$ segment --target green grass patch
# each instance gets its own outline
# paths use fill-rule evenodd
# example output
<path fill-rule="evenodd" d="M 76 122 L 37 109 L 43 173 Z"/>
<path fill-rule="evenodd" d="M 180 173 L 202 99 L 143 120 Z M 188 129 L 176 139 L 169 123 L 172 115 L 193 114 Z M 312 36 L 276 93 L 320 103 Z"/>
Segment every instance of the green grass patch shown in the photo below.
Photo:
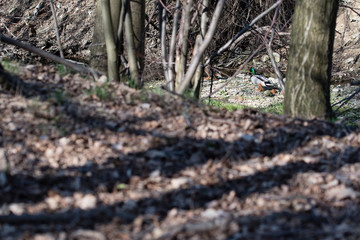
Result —
<path fill-rule="evenodd" d="M 249 108 L 253 109 L 255 108 L 246 105 L 233 103 L 229 103 L 222 101 L 211 99 L 213 100 L 205 100 L 204 103 L 211 106 L 222 109 L 225 109 L 229 111 L 233 111 L 242 109 Z M 264 108 L 259 109 L 260 112 L 269 113 L 278 115 L 282 115 L 283 113 L 283 103 L 276 103 L 278 104 L 271 105 Z"/>
<path fill-rule="evenodd" d="M 283 102 L 272 105 L 266 107 L 261 109 L 260 111 L 263 112 L 279 115 L 282 115 L 283 113 L 283 103 L 281 103 Z"/>
<path fill-rule="evenodd" d="M 342 108 L 340 108 L 336 114 L 335 119 L 334 117 L 333 121 L 341 121 L 344 125 L 355 128 L 359 128 L 360 126 L 360 107 L 354 108 L 346 106 L 342 106 Z"/>
<path fill-rule="evenodd" d="M 10 73 L 17 75 L 19 73 L 20 69 L 20 64 L 11 62 L 9 59 L 3 59 L 2 62 L 1 62 L 4 69 L 5 70 Z"/>
<path fill-rule="evenodd" d="M 204 103 L 211 106 L 218 108 L 223 108 L 228 110 L 229 111 L 233 111 L 241 109 L 248 108 L 246 105 L 232 103 L 228 103 L 221 101 L 212 99 L 210 100 L 205 100 Z"/>
<path fill-rule="evenodd" d="M 67 91 L 61 90 L 55 90 L 54 94 L 53 95 L 53 96 L 56 101 L 58 105 L 62 105 L 66 103 L 69 97 L 67 93 L 65 92 Z"/>
<path fill-rule="evenodd" d="M 92 85 L 90 88 L 91 89 L 85 90 L 85 93 L 90 96 L 96 95 L 101 101 L 107 101 L 112 99 L 112 93 L 110 89 L 109 83 L 107 82 L 104 83 L 98 86 L 93 87 Z"/>

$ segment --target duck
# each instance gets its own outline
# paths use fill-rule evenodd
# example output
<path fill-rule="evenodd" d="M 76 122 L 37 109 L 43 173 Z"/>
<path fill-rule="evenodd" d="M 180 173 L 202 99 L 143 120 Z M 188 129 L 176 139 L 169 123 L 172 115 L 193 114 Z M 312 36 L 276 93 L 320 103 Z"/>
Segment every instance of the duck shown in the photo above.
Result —
<path fill-rule="evenodd" d="M 255 85 L 260 86 L 260 91 L 271 90 L 278 89 L 277 87 L 272 81 L 261 75 L 257 75 L 255 72 L 255 69 L 252 67 L 250 70 L 250 71 L 252 75 L 250 81 Z"/>

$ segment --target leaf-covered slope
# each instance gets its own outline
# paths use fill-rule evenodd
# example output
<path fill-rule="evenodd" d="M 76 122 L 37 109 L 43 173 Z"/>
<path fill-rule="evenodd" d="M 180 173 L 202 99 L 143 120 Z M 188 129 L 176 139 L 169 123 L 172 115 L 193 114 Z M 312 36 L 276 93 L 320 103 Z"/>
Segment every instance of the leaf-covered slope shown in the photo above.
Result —
<path fill-rule="evenodd" d="M 317 120 L 307 121 L 263 114 L 250 109 L 232 112 L 204 107 L 182 98 L 166 93 L 157 94 L 144 91 L 136 91 L 121 85 L 105 83 L 95 83 L 76 74 L 59 73 L 54 67 L 27 66 L 19 70 L 20 76 L 28 86 L 26 95 L 0 91 L 0 152 L 9 165 L 5 181 L 0 188 L 0 239 L 32 239 L 38 237 L 76 239 L 136 239 L 359 239 L 360 233 L 356 230 L 359 223 L 360 132 L 349 132 L 345 127 Z"/>

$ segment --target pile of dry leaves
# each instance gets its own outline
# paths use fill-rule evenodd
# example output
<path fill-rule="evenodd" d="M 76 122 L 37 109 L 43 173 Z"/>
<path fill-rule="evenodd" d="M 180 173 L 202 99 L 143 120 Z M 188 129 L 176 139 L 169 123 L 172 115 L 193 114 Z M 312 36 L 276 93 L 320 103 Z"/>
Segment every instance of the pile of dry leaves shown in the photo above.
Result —
<path fill-rule="evenodd" d="M 145 91 L 136 91 L 121 85 L 94 82 L 77 74 L 62 74 L 53 66 L 27 65 L 19 70 L 19 78 L 25 82 L 20 90 L 0 92 L 0 162 L 6 162 L 7 166 L 0 179 L 0 239 L 245 239 L 360 239 L 360 207 L 360 131 L 353 132 L 342 126 L 318 120 L 308 121 L 264 114 L 251 110 L 244 110 L 232 112 L 205 107 L 183 98 L 166 93 L 157 94 Z"/>

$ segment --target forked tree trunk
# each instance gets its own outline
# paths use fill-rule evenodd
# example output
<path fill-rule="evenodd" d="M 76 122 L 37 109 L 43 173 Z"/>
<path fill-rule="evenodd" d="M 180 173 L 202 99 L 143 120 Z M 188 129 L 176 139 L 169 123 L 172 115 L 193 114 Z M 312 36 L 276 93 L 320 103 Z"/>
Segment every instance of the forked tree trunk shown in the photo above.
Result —
<path fill-rule="evenodd" d="M 110 16 L 105 17 L 102 11 L 101 4 L 103 0 L 97 0 L 97 4 L 95 22 L 95 26 L 91 51 L 91 66 L 96 69 L 103 72 L 108 72 L 109 78 L 118 79 L 119 71 L 118 56 L 123 53 L 123 49 L 121 45 L 124 44 L 123 37 L 127 38 L 126 41 L 125 51 L 127 55 L 133 86 L 140 88 L 142 84 L 139 73 L 141 73 L 144 67 L 144 58 L 145 52 L 144 43 L 145 33 L 144 35 L 145 21 L 145 1 L 141 0 L 110 0 Z M 121 11 L 121 9 L 126 5 L 127 11 Z M 107 36 L 106 47 L 105 46 L 105 36 Z M 107 62 L 107 55 L 110 57 Z M 106 48 L 108 49 L 108 53 L 106 52 Z M 120 23 L 122 27 L 119 28 Z M 125 34 L 122 33 L 124 29 Z M 107 67 L 111 64 L 110 68 Z"/>
<path fill-rule="evenodd" d="M 193 53 L 193 57 L 197 54 L 201 44 L 202 44 L 205 35 L 208 29 L 209 18 L 208 14 L 209 8 L 209 0 L 203 0 L 202 6 L 200 34 L 197 36 L 195 44 Z M 201 61 L 197 68 L 197 69 L 192 79 L 191 84 L 193 92 L 193 96 L 197 99 L 201 98 L 200 97 L 201 91 L 201 82 L 204 70 L 203 63 L 203 59 L 201 59 Z"/>
<path fill-rule="evenodd" d="M 330 83 L 333 47 L 335 29 L 336 17 L 339 1 L 337 0 L 296 0 L 295 13 L 292 26 L 290 52 L 288 65 L 285 97 L 284 104 L 284 113 L 296 117 L 308 118 L 308 119 L 316 117 L 324 119 L 330 118 L 332 112 L 330 104 Z"/>
<path fill-rule="evenodd" d="M 104 32 L 104 28 L 102 14 L 101 0 L 96 0 L 96 7 L 94 25 L 94 32 L 91 46 L 90 47 L 90 66 L 98 71 L 106 73 L 107 71 L 107 63 L 106 50 Z M 120 9 L 121 11 L 121 1 L 117 0 L 110 0 L 112 25 L 114 29 L 118 28 Z"/>
<path fill-rule="evenodd" d="M 184 76 L 186 69 L 186 65 L 188 53 L 188 37 L 190 29 L 190 21 L 191 21 L 190 17 L 191 11 L 193 4 L 193 0 L 186 0 L 184 4 L 184 6 L 181 19 L 179 39 L 178 45 L 176 51 L 176 55 L 175 70 L 176 74 L 175 83 L 175 89 L 178 89 Z"/>
<path fill-rule="evenodd" d="M 108 76 L 111 81 L 120 81 L 119 75 L 118 62 L 118 58 L 115 34 L 116 32 L 114 31 L 111 14 L 111 10 L 110 1 L 108 0 L 102 0 L 102 12 L 104 28 L 104 32 L 106 45 L 107 55 L 107 62 Z"/>

